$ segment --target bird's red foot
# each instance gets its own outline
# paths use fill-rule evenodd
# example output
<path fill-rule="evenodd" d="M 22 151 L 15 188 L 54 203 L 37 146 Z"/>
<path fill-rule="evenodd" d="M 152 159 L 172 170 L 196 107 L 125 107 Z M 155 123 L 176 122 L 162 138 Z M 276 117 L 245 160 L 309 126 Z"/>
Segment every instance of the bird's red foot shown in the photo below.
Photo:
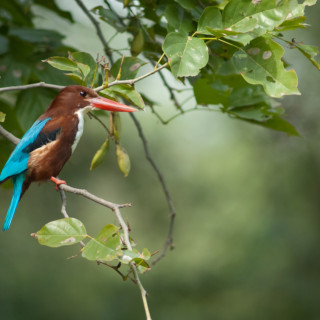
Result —
<path fill-rule="evenodd" d="M 58 190 L 58 186 L 62 184 L 67 184 L 66 181 L 58 179 L 59 178 L 51 177 L 50 180 L 54 182 L 56 186 L 55 185 L 56 190 Z"/>

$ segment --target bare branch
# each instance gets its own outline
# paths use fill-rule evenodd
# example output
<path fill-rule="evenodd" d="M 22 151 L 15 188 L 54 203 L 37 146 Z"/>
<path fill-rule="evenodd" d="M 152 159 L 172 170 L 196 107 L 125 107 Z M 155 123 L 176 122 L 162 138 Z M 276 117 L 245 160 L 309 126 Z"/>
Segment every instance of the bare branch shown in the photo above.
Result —
<path fill-rule="evenodd" d="M 134 79 L 122 80 L 116 80 L 107 85 L 103 85 L 96 88 L 93 90 L 97 91 L 97 92 L 109 87 L 120 84 L 128 84 L 132 86 L 137 82 L 159 71 L 167 67 L 168 65 L 168 63 L 166 63 L 161 66 L 157 68 L 156 68 L 149 72 L 139 77 Z"/>
<path fill-rule="evenodd" d="M 141 126 L 139 122 L 133 114 L 130 114 L 131 118 L 132 118 L 137 129 L 140 137 L 142 141 L 146 157 L 155 171 L 161 184 L 163 190 L 166 197 L 170 212 L 170 220 L 168 236 L 163 249 L 159 256 L 153 262 L 154 265 L 156 263 L 164 257 L 169 247 L 173 249 L 174 245 L 173 244 L 173 236 L 174 222 L 176 214 L 175 207 L 174 209 L 173 201 L 169 192 L 162 173 L 161 172 L 151 156 L 148 148 L 147 141 L 145 137 Z"/>
<path fill-rule="evenodd" d="M 113 60 L 111 51 L 109 47 L 103 34 L 99 24 L 94 18 L 90 12 L 82 2 L 81 0 L 75 0 L 76 2 L 83 11 L 87 16 L 90 20 L 94 26 L 96 30 L 98 36 L 103 45 L 104 49 L 105 52 L 109 59 L 111 64 L 113 64 Z"/>
<path fill-rule="evenodd" d="M 17 144 L 19 143 L 20 139 L 16 137 L 8 131 L 5 129 L 0 125 L 0 134 L 1 134 L 7 139 L 11 142 L 16 145 Z"/>
<path fill-rule="evenodd" d="M 64 88 L 64 86 L 56 85 L 52 84 L 48 84 L 44 82 L 37 82 L 39 83 L 27 84 L 29 85 L 13 86 L 0 88 L 0 93 L 2 92 L 18 90 L 24 90 L 33 88 L 42 87 L 54 89 L 60 90 Z"/>

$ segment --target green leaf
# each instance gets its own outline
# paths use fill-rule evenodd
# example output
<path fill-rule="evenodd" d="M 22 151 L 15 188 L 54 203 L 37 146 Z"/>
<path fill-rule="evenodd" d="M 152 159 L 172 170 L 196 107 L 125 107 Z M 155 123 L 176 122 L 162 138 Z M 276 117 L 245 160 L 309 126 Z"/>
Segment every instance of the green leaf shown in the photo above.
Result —
<path fill-rule="evenodd" d="M 98 79 L 97 64 L 93 57 L 88 53 L 84 52 L 73 52 L 71 55 L 74 60 L 75 58 L 78 67 L 81 71 L 84 76 L 87 86 L 90 87 L 96 83 L 97 83 Z"/>
<path fill-rule="evenodd" d="M 236 31 L 248 34 L 240 35 L 236 38 L 232 38 L 233 40 L 238 41 L 245 45 L 253 39 L 264 34 L 268 31 L 271 31 L 285 20 L 289 13 L 289 5 L 288 0 L 279 1 L 273 0 L 255 2 L 251 0 L 231 0 L 225 8 L 222 15 L 224 29 L 227 29 L 231 31 Z"/>
<path fill-rule="evenodd" d="M 68 58 L 63 57 L 59 57 L 55 56 L 57 57 L 51 57 L 45 60 L 42 61 L 48 63 L 53 67 L 60 70 L 67 71 L 77 71 L 78 69 L 78 67 L 76 63 L 75 62 Z"/>
<path fill-rule="evenodd" d="M 146 64 L 144 61 L 136 57 L 125 57 L 123 60 L 122 67 L 121 64 L 122 58 L 118 59 L 112 66 L 110 71 L 112 75 L 116 78 L 118 75 L 121 65 L 121 69 L 120 80 L 124 80 L 133 79 L 135 78 L 139 70 L 142 66 Z"/>
<path fill-rule="evenodd" d="M 64 37 L 64 36 L 57 32 L 52 30 L 42 29 L 35 29 L 23 27 L 14 27 L 9 30 L 9 34 L 17 37 L 25 41 L 27 41 L 33 43 L 43 43 L 52 46 L 56 47 L 61 45 L 61 41 Z"/>
<path fill-rule="evenodd" d="M 169 33 L 166 37 L 163 46 L 163 50 L 168 58 L 170 59 L 170 65 L 172 73 L 176 77 L 182 77 L 195 76 L 199 73 L 201 68 L 203 68 L 207 64 L 209 56 L 208 55 L 208 49 L 204 41 L 200 39 L 178 33 Z"/>
<path fill-rule="evenodd" d="M 269 100 L 270 99 L 266 94 L 262 86 L 258 86 L 246 85 L 246 86 L 233 89 L 230 95 L 230 104 L 233 108 L 249 106 L 264 102 Z"/>
<path fill-rule="evenodd" d="M 24 90 L 19 93 L 15 107 L 15 110 L 19 118 L 19 122 L 24 130 L 27 130 L 32 124 L 45 110 L 50 104 L 56 95 L 56 92 L 46 88 L 34 88 L 36 89 Z"/>
<path fill-rule="evenodd" d="M 93 170 L 101 164 L 104 160 L 108 152 L 109 148 L 109 138 L 107 138 L 100 148 L 97 151 L 94 156 L 91 162 L 90 170 Z"/>
<path fill-rule="evenodd" d="M 127 27 L 122 25 L 121 20 L 121 18 L 114 12 L 108 9 L 106 9 L 101 6 L 97 6 L 90 10 L 93 12 L 93 13 L 100 16 L 101 20 L 105 21 L 107 23 L 117 30 L 117 31 L 122 32 L 126 31 Z"/>
<path fill-rule="evenodd" d="M 0 111 L 0 122 L 4 122 L 5 120 L 5 118 L 6 114 Z"/>
<path fill-rule="evenodd" d="M 194 9 L 197 4 L 197 1 L 195 0 L 173 0 L 178 3 L 179 3 L 179 5 L 185 9 L 190 10 Z"/>
<path fill-rule="evenodd" d="M 218 79 L 218 81 L 212 78 L 199 78 L 194 84 L 194 92 L 196 100 L 198 104 L 211 105 L 216 105 L 221 104 L 224 106 L 229 106 L 229 99 L 230 91 L 228 86 L 224 85 Z"/>
<path fill-rule="evenodd" d="M 197 31 L 198 33 L 207 34 L 212 34 L 208 31 L 207 27 L 211 28 L 212 29 L 219 30 L 223 29 L 222 20 L 222 18 L 220 10 L 213 6 L 212 6 L 205 8 L 199 20 L 198 25 Z"/>
<path fill-rule="evenodd" d="M 113 127 L 112 125 L 113 131 L 114 132 L 112 132 L 115 138 L 115 139 L 117 143 L 120 139 L 121 125 L 121 121 L 120 114 L 118 112 L 114 112 L 112 118 Z"/>
<path fill-rule="evenodd" d="M 125 264 L 129 264 L 132 260 L 136 264 L 137 268 L 140 273 L 144 273 L 149 270 L 151 270 L 149 264 L 145 261 L 150 259 L 151 255 L 148 249 L 144 248 L 141 254 L 138 250 L 134 248 L 130 251 L 131 250 L 123 250 L 123 255 L 121 258 L 121 262 Z"/>
<path fill-rule="evenodd" d="M 126 177 L 127 177 L 130 171 L 131 164 L 130 163 L 130 159 L 128 155 L 126 150 L 118 143 L 116 145 L 116 153 L 118 165 L 121 171 L 124 175 Z"/>
<path fill-rule="evenodd" d="M 97 237 L 89 241 L 86 245 L 82 250 L 82 256 L 87 259 L 90 260 L 111 261 L 117 258 L 122 255 L 121 246 L 121 242 L 120 237 L 118 231 L 120 227 L 110 224 L 108 224 L 100 231 Z"/>
<path fill-rule="evenodd" d="M 234 54 L 233 59 L 235 65 L 238 71 L 248 83 L 256 85 L 258 84 L 262 85 L 269 96 L 278 98 L 285 95 L 296 94 L 300 94 L 297 88 L 297 82 L 298 84 L 297 76 L 294 70 L 286 71 L 281 60 L 284 53 L 282 46 L 272 40 L 271 38 L 260 37 L 255 39 L 247 46 L 243 49 L 239 47 L 239 51 Z"/>
<path fill-rule="evenodd" d="M 304 16 L 305 8 L 307 6 L 312 6 L 316 4 L 317 0 L 308 0 L 302 1 L 304 2 L 300 4 L 298 1 L 299 0 L 289 0 L 290 12 L 289 17 L 290 19 L 301 16 Z"/>
<path fill-rule="evenodd" d="M 249 120 L 249 122 L 260 125 L 261 126 L 277 131 L 285 132 L 286 133 L 290 136 L 300 136 L 294 126 L 287 121 L 279 117 L 275 117 L 273 118 L 268 120 L 264 122 L 258 122 Z"/>
<path fill-rule="evenodd" d="M 0 55 L 7 52 L 9 47 L 9 43 L 7 38 L 1 35 L 0 36 Z"/>
<path fill-rule="evenodd" d="M 168 32 L 178 32 L 182 34 L 187 34 L 192 31 L 194 30 L 194 28 L 192 18 L 189 13 L 185 11 L 182 7 L 176 4 L 171 4 L 167 6 L 164 12 L 164 15 L 168 22 L 167 27 Z"/>
<path fill-rule="evenodd" d="M 135 36 L 134 37 L 131 44 L 130 51 L 133 56 L 137 56 L 138 55 L 142 52 L 144 47 L 144 43 L 145 43 L 142 29 L 139 29 Z"/>
<path fill-rule="evenodd" d="M 297 42 L 294 42 L 294 46 L 313 64 L 319 71 L 320 69 L 320 65 L 319 61 L 314 58 L 319 54 L 319 49 L 315 46 L 302 44 Z"/>
<path fill-rule="evenodd" d="M 281 32 L 284 31 L 290 30 L 294 30 L 298 28 L 306 28 L 307 25 L 302 23 L 303 22 L 306 20 L 306 17 L 302 16 L 287 20 L 285 20 L 281 25 L 276 28 L 276 30 Z"/>
<path fill-rule="evenodd" d="M 85 81 L 84 83 L 83 78 L 79 73 L 66 73 L 65 75 L 76 83 L 80 85 L 85 85 Z"/>
<path fill-rule="evenodd" d="M 56 5 L 54 0 L 45 0 L 47 1 L 39 0 L 34 0 L 34 3 L 38 5 L 42 6 L 54 12 L 60 16 L 61 17 L 67 19 L 71 22 L 73 23 L 74 21 L 70 12 L 62 10 Z"/>
<path fill-rule="evenodd" d="M 141 109 L 144 109 L 144 104 L 143 100 L 141 96 L 132 86 L 125 84 L 121 84 L 119 85 L 115 85 L 102 91 L 104 93 L 108 95 L 108 94 L 112 96 L 112 93 L 116 93 L 118 95 L 126 99 Z"/>
<path fill-rule="evenodd" d="M 45 245 L 51 247 L 59 247 L 63 246 L 72 245 L 81 241 L 87 237 L 87 233 L 85 228 L 83 224 L 80 220 L 73 218 L 66 218 L 53 221 L 48 223 L 37 232 L 34 236 L 38 241 L 41 245 Z"/>

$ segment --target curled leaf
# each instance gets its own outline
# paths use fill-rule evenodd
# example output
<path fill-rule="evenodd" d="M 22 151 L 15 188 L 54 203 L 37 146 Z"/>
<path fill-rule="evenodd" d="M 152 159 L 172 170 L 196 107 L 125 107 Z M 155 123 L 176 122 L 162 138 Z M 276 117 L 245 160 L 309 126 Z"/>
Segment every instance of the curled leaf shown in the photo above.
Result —
<path fill-rule="evenodd" d="M 119 144 L 117 142 L 116 147 L 116 154 L 119 168 L 124 175 L 126 177 L 127 177 L 130 171 L 131 164 L 130 163 L 130 159 L 128 155 L 126 150 Z"/>
<path fill-rule="evenodd" d="M 109 148 L 109 139 L 108 137 L 99 149 L 98 149 L 93 158 L 91 162 L 90 170 L 92 170 L 99 166 L 104 160 L 108 152 Z"/>

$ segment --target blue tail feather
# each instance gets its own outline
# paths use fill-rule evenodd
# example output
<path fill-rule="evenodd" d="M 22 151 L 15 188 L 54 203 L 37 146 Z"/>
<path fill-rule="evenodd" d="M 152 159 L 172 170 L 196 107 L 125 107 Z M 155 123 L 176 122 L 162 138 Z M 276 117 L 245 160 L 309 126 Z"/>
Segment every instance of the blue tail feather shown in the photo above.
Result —
<path fill-rule="evenodd" d="M 20 173 L 12 178 L 14 186 L 13 187 L 13 193 L 9 208 L 6 216 L 5 221 L 3 228 L 3 232 L 9 229 L 11 223 L 18 204 L 21 196 L 23 183 L 25 179 L 25 173 Z"/>

